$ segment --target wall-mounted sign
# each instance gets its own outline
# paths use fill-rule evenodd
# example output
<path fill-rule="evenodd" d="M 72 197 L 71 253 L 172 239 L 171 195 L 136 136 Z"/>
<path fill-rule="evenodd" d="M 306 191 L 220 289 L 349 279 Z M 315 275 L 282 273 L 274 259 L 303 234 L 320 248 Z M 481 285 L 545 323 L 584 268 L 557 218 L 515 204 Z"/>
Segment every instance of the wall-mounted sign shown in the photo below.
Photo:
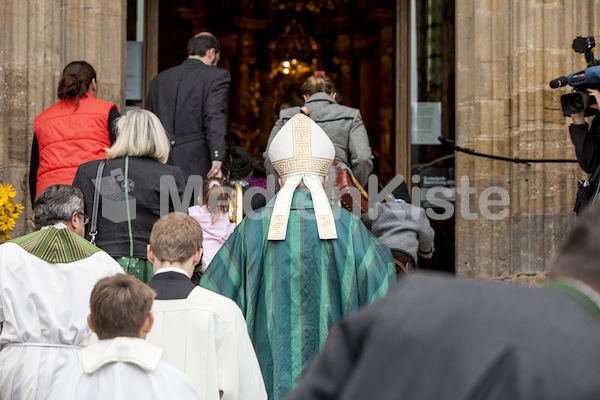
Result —
<path fill-rule="evenodd" d="M 441 135 L 441 114 L 442 110 L 441 106 L 441 102 L 418 102 L 416 103 L 412 103 L 412 124 L 411 141 L 413 145 L 436 145 L 441 144 L 438 139 Z"/>

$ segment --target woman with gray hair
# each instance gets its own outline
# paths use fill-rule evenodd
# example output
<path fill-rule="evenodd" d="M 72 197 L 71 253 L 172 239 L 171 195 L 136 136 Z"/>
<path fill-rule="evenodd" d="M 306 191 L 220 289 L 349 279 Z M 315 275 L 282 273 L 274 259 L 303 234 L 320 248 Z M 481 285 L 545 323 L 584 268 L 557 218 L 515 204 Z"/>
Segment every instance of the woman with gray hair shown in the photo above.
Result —
<path fill-rule="evenodd" d="M 117 137 L 113 146 L 105 151 L 108 157 L 98 180 L 98 172 L 102 159 L 80 165 L 72 185 L 80 188 L 84 195 L 86 213 L 93 216 L 95 191 L 98 187 L 99 194 L 96 206 L 97 212 L 97 234 L 95 238 L 96 245 L 107 252 L 116 259 L 126 272 L 147 283 L 152 277 L 152 266 L 146 258 L 146 249 L 153 224 L 160 216 L 174 210 L 170 199 L 176 192 L 179 197 L 177 201 L 181 200 L 185 185 L 183 173 L 179 167 L 165 165 L 169 157 L 170 141 L 160 121 L 152 112 L 140 109 L 130 111 L 116 121 Z M 165 192 L 162 197 L 165 204 L 161 204 L 161 192 Z"/>

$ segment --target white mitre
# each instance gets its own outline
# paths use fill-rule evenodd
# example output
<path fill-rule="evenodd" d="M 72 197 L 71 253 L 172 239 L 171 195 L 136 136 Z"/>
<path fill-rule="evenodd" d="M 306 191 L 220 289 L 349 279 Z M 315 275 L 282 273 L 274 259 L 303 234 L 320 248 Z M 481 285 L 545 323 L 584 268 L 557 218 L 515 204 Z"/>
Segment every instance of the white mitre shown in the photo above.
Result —
<path fill-rule="evenodd" d="M 277 195 L 269 228 L 268 240 L 285 240 L 293 192 L 302 180 L 310 191 L 313 202 L 318 230 L 320 239 L 337 239 L 335 224 L 330 204 L 322 185 L 316 175 L 326 176 L 335 156 L 335 150 L 333 144 L 325 132 L 312 119 L 302 114 L 295 114 L 281 129 L 272 141 L 268 151 L 271 162 L 281 177 L 285 179 L 285 183 Z"/>

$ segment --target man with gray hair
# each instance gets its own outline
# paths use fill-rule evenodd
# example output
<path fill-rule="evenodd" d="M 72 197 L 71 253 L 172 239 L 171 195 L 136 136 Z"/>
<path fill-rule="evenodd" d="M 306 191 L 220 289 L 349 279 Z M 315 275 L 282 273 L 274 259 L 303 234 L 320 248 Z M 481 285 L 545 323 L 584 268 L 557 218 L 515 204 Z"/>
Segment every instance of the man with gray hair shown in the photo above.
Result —
<path fill-rule="evenodd" d="M 83 196 L 80 190 L 69 185 L 54 185 L 45 189 L 37 198 L 34 204 L 33 223 L 37 231 L 0 245 L 0 322 L 2 326 L 0 334 L 0 399 L 43 399 L 58 372 L 79 358 L 79 350 L 88 344 L 92 333 L 87 324 L 86 318 L 89 313 L 89 296 L 96 282 L 102 278 L 122 273 L 120 266 L 108 254 L 86 241 L 83 237 L 88 218 L 83 212 Z"/>

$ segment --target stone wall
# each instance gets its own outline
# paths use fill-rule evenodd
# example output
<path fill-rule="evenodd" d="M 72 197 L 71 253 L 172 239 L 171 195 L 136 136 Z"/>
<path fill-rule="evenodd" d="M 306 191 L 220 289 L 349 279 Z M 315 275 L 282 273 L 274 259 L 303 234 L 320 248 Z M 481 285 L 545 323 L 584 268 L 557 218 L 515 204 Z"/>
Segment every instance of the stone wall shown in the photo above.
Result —
<path fill-rule="evenodd" d="M 568 89 L 550 89 L 548 83 L 551 79 L 586 68 L 585 58 L 572 50 L 571 44 L 574 37 L 596 35 L 600 40 L 600 1 L 561 0 L 529 1 L 456 0 L 456 130 L 457 144 L 484 153 L 523 159 L 575 159 L 574 149 L 569 137 L 567 125 L 572 119 L 563 117 L 559 99 Z M 477 214 L 477 218 L 470 220 L 472 215 L 458 213 L 456 231 L 457 273 L 463 275 L 536 284 L 542 283 L 555 251 L 576 219 L 572 210 L 576 193 L 576 181 L 587 176 L 576 164 L 554 163 L 519 164 L 476 157 L 458 152 L 456 162 L 458 186 L 462 176 L 468 177 L 476 192 L 470 195 L 465 191 L 458 195 L 457 204 L 469 197 L 470 212 Z M 505 218 L 496 220 L 485 219 L 478 209 L 479 197 L 485 189 L 494 186 L 505 189 L 510 196 L 510 204 L 489 208 L 496 215 L 503 209 L 510 211 Z M 501 199 L 497 194 L 490 199 Z"/>
<path fill-rule="evenodd" d="M 115 102 L 122 111 L 125 103 L 126 0 L 3 0 L 0 4 L 0 181 L 12 184 L 17 190 L 16 201 L 26 205 L 25 213 L 21 215 L 13 232 L 13 238 L 30 230 L 31 206 L 29 199 L 28 176 L 31 143 L 33 135 L 33 121 L 38 114 L 57 101 L 56 94 L 59 77 L 65 65 L 73 60 L 85 60 L 95 68 L 99 87 L 99 98 Z"/>

